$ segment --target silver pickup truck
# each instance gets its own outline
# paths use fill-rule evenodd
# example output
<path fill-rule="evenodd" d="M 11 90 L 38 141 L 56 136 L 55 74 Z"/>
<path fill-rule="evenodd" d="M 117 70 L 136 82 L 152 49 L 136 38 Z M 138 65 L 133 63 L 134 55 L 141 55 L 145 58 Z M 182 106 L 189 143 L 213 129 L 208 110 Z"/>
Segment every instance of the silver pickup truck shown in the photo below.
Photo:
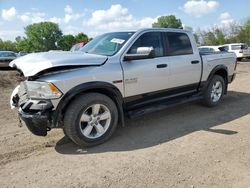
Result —
<path fill-rule="evenodd" d="M 202 100 L 206 105 L 211 107 L 219 104 L 226 93 L 228 84 L 234 80 L 237 63 L 235 54 L 224 52 L 205 54 L 199 53 L 192 34 L 186 31 L 177 29 L 142 29 L 135 32 L 116 32 L 104 34 L 95 38 L 78 52 L 58 52 L 36 53 L 21 57 L 11 62 L 11 66 L 19 70 L 23 77 L 23 81 L 13 92 L 11 98 L 11 106 L 17 108 L 19 115 L 33 134 L 46 137 L 48 131 L 54 128 L 62 128 L 66 136 L 80 146 L 92 146 L 102 143 L 111 137 L 118 124 L 124 125 L 124 117 L 136 117 L 174 105 L 195 100 Z"/>

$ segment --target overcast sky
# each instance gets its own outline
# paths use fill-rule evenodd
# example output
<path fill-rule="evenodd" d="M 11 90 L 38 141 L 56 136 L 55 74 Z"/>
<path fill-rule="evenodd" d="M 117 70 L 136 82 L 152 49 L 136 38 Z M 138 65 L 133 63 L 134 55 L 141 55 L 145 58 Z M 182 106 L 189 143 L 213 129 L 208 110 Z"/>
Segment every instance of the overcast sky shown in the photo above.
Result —
<path fill-rule="evenodd" d="M 24 36 L 24 27 L 30 24 L 45 21 L 50 21 L 58 23 L 64 34 L 76 34 L 81 31 L 92 37 L 105 32 L 121 30 L 134 30 L 151 26 L 158 16 L 174 14 L 181 19 L 184 25 L 190 26 L 194 29 L 200 28 L 203 29 L 211 26 L 218 25 L 225 27 L 233 21 L 241 22 L 250 17 L 250 0 L 210 0 L 212 1 L 203 0 L 119 0 L 59 0 L 0 0 L 0 38 L 14 40 L 17 35 Z"/>

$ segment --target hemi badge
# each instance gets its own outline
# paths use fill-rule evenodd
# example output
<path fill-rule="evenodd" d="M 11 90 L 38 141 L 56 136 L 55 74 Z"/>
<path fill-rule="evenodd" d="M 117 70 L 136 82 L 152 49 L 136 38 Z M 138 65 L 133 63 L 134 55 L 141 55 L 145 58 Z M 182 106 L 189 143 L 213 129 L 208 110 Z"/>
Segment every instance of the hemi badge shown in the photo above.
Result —
<path fill-rule="evenodd" d="M 112 82 L 115 84 L 122 83 L 124 81 L 122 80 L 116 80 Z"/>

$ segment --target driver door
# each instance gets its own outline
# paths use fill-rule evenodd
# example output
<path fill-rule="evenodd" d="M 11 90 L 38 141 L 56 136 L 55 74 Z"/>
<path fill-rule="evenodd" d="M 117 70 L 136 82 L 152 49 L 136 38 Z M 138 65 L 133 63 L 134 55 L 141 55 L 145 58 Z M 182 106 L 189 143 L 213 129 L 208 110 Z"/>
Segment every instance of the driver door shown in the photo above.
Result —
<path fill-rule="evenodd" d="M 169 88 L 169 70 L 167 62 L 168 62 L 168 58 L 164 54 L 163 40 L 162 39 L 163 36 L 161 32 L 148 32 L 141 35 L 134 43 L 127 53 L 130 54 L 134 54 L 139 47 L 153 47 L 155 53 L 154 57 L 149 58 L 149 57 L 143 59 L 127 61 L 123 60 L 122 65 L 124 73 L 124 81 L 125 97 L 135 96 L 139 95 L 143 96 L 152 94 L 152 92 L 157 93 Z"/>

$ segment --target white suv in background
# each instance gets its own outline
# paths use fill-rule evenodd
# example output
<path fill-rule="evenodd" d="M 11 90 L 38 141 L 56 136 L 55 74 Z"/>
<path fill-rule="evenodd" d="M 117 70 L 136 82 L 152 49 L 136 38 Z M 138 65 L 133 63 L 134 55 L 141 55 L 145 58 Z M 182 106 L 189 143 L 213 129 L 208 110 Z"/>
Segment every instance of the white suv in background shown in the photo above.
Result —
<path fill-rule="evenodd" d="M 243 43 L 233 43 L 231 44 L 226 44 L 220 47 L 219 49 L 222 51 L 234 52 L 236 54 L 237 58 L 237 60 L 241 61 L 244 58 L 250 57 L 250 50 L 247 44 Z"/>

